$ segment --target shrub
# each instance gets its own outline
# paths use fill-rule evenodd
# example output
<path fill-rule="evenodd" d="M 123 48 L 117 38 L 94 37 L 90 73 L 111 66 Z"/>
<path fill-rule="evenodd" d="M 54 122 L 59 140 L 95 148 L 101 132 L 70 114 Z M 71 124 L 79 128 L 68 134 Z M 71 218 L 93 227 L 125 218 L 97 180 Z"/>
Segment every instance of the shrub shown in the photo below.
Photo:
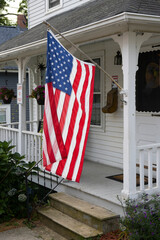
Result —
<path fill-rule="evenodd" d="M 160 239 L 160 195 L 154 195 L 150 196 L 146 194 L 143 194 L 140 199 L 136 200 L 128 199 L 125 203 L 125 214 L 124 218 L 121 219 L 121 225 L 125 227 L 125 231 L 127 231 L 129 235 L 129 239 L 132 240 L 147 240 L 147 239 L 151 240 L 155 240 Z"/>
<path fill-rule="evenodd" d="M 1 142 L 0 140 L 0 222 L 3 222 L 8 220 L 13 217 L 19 218 L 28 216 L 27 215 L 26 204 L 26 190 L 25 177 L 24 172 L 25 174 L 26 170 L 33 166 L 34 162 L 31 162 L 27 164 L 23 161 L 24 156 L 21 156 L 18 152 L 12 153 L 12 149 L 15 147 L 10 145 L 11 142 L 5 142 L 7 141 Z M 31 183 L 29 183 L 29 188 L 33 190 L 33 187 Z M 31 199 L 32 201 L 34 200 L 34 196 L 32 193 Z M 34 192 L 30 190 L 31 193 Z"/>

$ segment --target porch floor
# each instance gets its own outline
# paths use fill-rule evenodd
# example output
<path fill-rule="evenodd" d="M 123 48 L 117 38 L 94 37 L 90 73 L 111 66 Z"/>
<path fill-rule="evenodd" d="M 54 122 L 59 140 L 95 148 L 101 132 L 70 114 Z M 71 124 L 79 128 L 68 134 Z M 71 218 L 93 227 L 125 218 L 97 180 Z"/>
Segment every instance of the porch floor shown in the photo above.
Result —
<path fill-rule="evenodd" d="M 67 187 L 66 192 L 72 195 L 82 198 L 84 198 L 84 200 L 89 200 L 93 203 L 104 207 L 107 207 L 107 203 L 111 203 L 109 209 L 117 213 L 115 208 L 117 208 L 114 206 L 121 206 L 120 202 L 117 198 L 117 194 L 118 195 L 120 196 L 123 185 L 122 183 L 105 177 L 116 175 L 123 173 L 122 169 L 105 165 L 104 164 L 92 162 L 93 161 L 84 160 L 84 164 L 81 178 L 80 183 L 73 182 L 65 180 L 62 184 Z M 78 190 L 76 191 L 74 193 L 74 190 Z"/>

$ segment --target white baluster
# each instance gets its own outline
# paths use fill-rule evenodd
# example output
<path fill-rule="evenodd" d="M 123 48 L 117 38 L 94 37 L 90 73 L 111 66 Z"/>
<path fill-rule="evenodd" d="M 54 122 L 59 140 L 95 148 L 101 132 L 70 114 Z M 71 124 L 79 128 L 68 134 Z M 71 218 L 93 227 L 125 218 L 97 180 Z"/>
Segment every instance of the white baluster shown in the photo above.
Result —
<path fill-rule="evenodd" d="M 140 190 L 143 191 L 144 189 L 144 150 L 140 150 Z"/>
<path fill-rule="evenodd" d="M 148 149 L 148 188 L 151 189 L 152 187 L 152 148 Z"/>
<path fill-rule="evenodd" d="M 157 147 L 156 160 L 157 167 L 156 178 L 156 185 L 159 189 L 160 187 L 160 147 Z"/>

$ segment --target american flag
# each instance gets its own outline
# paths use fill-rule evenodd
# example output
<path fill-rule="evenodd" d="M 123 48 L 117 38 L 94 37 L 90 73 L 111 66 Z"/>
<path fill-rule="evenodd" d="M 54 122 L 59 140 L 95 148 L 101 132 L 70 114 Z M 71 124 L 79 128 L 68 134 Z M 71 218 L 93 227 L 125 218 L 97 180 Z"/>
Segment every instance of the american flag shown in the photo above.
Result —
<path fill-rule="evenodd" d="M 69 180 L 79 182 L 82 170 L 85 151 L 89 130 L 91 117 L 93 97 L 95 67 L 93 64 L 84 62 L 79 60 L 69 53 L 54 36 L 50 29 L 47 34 L 47 69 L 46 73 L 45 96 L 44 117 L 44 121 L 43 125 L 44 129 L 43 134 L 43 165 L 45 169 L 57 175 Z"/>

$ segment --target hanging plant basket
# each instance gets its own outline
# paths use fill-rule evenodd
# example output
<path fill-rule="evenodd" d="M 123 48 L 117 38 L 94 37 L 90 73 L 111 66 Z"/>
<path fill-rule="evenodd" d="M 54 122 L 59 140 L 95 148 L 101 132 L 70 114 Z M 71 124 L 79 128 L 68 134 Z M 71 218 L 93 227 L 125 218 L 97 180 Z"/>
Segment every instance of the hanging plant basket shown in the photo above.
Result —
<path fill-rule="evenodd" d="M 1 87 L 3 88 L 0 88 L 0 100 L 2 100 L 4 104 L 10 104 L 12 100 L 12 98 L 16 97 L 14 96 L 14 92 L 13 89 L 9 89 L 5 87 Z"/>
<path fill-rule="evenodd" d="M 38 105 L 44 105 L 44 94 L 37 94 L 37 101 Z"/>
<path fill-rule="evenodd" d="M 10 104 L 12 100 L 12 97 L 9 97 L 9 98 L 6 96 L 2 99 L 4 104 Z"/>
<path fill-rule="evenodd" d="M 40 105 L 44 105 L 45 95 L 45 86 L 44 85 L 40 85 L 38 86 L 34 89 L 32 90 L 31 95 L 28 96 L 31 98 L 35 98 L 36 99 L 38 104 Z"/>

